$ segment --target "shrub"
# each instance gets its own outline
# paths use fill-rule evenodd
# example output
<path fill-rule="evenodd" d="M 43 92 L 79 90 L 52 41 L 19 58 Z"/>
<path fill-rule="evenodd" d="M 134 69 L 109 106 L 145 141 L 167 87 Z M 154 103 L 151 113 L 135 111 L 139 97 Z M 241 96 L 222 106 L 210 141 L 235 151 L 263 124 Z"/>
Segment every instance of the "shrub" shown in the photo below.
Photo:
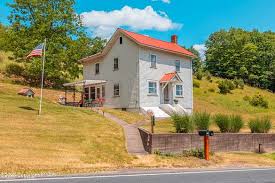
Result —
<path fill-rule="evenodd" d="M 240 130 L 244 125 L 244 123 L 240 115 L 232 115 L 229 117 L 230 123 L 230 132 L 234 133 L 238 133 Z"/>
<path fill-rule="evenodd" d="M 205 74 L 207 80 L 210 81 L 211 79 L 211 75 L 209 71 L 206 71 Z"/>
<path fill-rule="evenodd" d="M 244 87 L 244 83 L 243 79 L 239 79 L 235 78 L 233 81 L 233 82 L 235 86 L 235 88 L 238 88 L 243 89 Z"/>
<path fill-rule="evenodd" d="M 230 120 L 228 116 L 229 115 L 217 114 L 214 118 L 214 120 L 216 124 L 219 128 L 222 133 L 229 132 L 230 132 Z"/>
<path fill-rule="evenodd" d="M 231 90 L 235 89 L 235 87 L 234 83 L 230 80 L 226 80 L 228 79 L 220 81 L 218 83 L 218 87 L 220 91 L 221 94 L 225 94 L 230 93 Z"/>
<path fill-rule="evenodd" d="M 251 99 L 251 97 L 246 95 L 246 96 L 243 97 L 243 100 L 246 101 L 250 101 Z"/>
<path fill-rule="evenodd" d="M 268 101 L 264 99 L 264 97 L 262 95 L 258 94 L 256 95 L 254 95 L 249 102 L 252 106 L 257 106 L 265 108 L 268 108 Z"/>
<path fill-rule="evenodd" d="M 176 128 L 176 132 L 179 133 L 189 133 L 194 131 L 194 125 L 193 121 L 192 121 L 190 116 L 186 115 L 182 115 L 174 114 L 175 115 L 171 115 L 173 116 L 171 117 L 174 123 L 174 127 Z"/>
<path fill-rule="evenodd" d="M 266 116 L 267 117 L 259 118 L 251 119 L 249 122 L 249 127 L 251 131 L 251 133 L 269 133 L 267 132 L 271 129 L 272 125 L 270 118 Z"/>
<path fill-rule="evenodd" d="M 7 65 L 5 69 L 5 74 L 10 77 L 13 76 L 21 77 L 23 75 L 24 69 L 21 65 L 15 63 L 11 63 Z"/>
<path fill-rule="evenodd" d="M 205 155 L 204 157 L 204 149 L 200 148 L 201 149 L 197 149 L 185 150 L 183 151 L 182 154 L 184 157 L 189 157 L 191 156 L 196 157 L 202 159 L 204 159 Z"/>
<path fill-rule="evenodd" d="M 215 92 L 215 89 L 213 88 L 209 88 L 208 91 L 211 92 Z"/>
<path fill-rule="evenodd" d="M 200 88 L 200 84 L 199 81 L 194 80 L 193 83 L 193 87 L 198 88 Z"/>
<path fill-rule="evenodd" d="M 202 80 L 203 76 L 203 71 L 202 70 L 198 70 L 195 74 L 195 75 L 198 80 Z"/>
<path fill-rule="evenodd" d="M 205 130 L 209 129 L 210 123 L 210 114 L 206 112 L 196 112 L 198 113 L 194 113 L 192 117 L 192 121 L 193 120 L 195 124 L 197 129 L 200 130 Z"/>

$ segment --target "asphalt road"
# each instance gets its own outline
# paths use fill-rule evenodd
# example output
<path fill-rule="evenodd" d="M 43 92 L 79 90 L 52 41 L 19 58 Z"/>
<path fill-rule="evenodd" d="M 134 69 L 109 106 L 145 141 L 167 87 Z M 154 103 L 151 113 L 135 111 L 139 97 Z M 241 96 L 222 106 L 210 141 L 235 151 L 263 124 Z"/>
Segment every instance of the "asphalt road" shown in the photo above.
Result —
<path fill-rule="evenodd" d="M 39 183 L 215 183 L 219 182 L 224 183 L 275 183 L 275 168 L 271 168 L 269 169 L 249 169 L 219 170 L 197 171 L 189 171 L 159 172 L 136 173 L 116 174 L 111 174 L 83 176 L 54 177 L 42 177 L 38 178 L 18 179 L 1 179 L 0 182 L 6 182 Z"/>

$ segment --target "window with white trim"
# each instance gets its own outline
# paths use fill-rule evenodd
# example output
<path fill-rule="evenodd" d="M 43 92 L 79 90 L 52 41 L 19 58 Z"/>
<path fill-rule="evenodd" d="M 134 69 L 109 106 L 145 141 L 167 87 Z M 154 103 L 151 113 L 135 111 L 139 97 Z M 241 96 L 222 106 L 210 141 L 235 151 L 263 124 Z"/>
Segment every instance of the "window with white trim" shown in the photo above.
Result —
<path fill-rule="evenodd" d="M 183 86 L 181 85 L 176 85 L 176 96 L 183 96 Z"/>
<path fill-rule="evenodd" d="M 157 95 L 157 82 L 151 81 L 149 81 L 148 84 L 148 93 L 152 95 Z"/>
<path fill-rule="evenodd" d="M 175 63 L 175 71 L 180 72 L 180 60 L 176 60 Z"/>
<path fill-rule="evenodd" d="M 119 96 L 120 94 L 120 87 L 118 83 L 117 83 L 115 84 L 114 85 L 114 96 Z"/>
<path fill-rule="evenodd" d="M 151 68 L 156 68 L 157 58 L 157 56 L 153 54 L 150 55 Z"/>
<path fill-rule="evenodd" d="M 95 66 L 95 74 L 99 74 L 99 63 L 96 63 Z"/>
<path fill-rule="evenodd" d="M 119 69 L 118 63 L 119 65 L 118 61 L 119 62 L 118 58 L 114 58 L 114 68 L 112 69 L 117 70 Z"/>

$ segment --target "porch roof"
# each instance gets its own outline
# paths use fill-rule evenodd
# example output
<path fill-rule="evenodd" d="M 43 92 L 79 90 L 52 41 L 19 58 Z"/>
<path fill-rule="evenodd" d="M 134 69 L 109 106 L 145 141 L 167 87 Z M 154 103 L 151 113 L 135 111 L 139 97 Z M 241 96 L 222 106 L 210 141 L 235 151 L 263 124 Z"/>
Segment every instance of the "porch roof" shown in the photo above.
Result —
<path fill-rule="evenodd" d="M 181 82 L 182 81 L 178 74 L 176 73 L 178 72 L 170 72 L 172 73 L 167 73 L 163 75 L 164 76 L 160 79 L 160 83 L 164 83 L 168 82 L 173 81 L 174 77 L 176 80 L 176 81 L 180 81 Z"/>
<path fill-rule="evenodd" d="M 100 84 L 108 82 L 105 80 L 82 80 L 80 81 L 79 81 L 68 83 L 63 84 L 63 86 L 85 86 L 87 85 Z"/>

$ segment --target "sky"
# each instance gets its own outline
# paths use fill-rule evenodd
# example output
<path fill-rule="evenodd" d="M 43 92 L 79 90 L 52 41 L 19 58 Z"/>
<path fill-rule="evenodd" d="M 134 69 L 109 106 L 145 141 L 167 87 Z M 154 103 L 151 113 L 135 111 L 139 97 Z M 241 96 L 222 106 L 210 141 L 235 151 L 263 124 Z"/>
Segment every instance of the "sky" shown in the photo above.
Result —
<path fill-rule="evenodd" d="M 170 41 L 170 36 L 174 34 L 178 35 L 179 44 L 189 47 L 193 46 L 203 54 L 205 48 L 204 44 L 210 34 L 221 29 L 228 29 L 231 27 L 239 27 L 248 30 L 257 29 L 260 31 L 266 31 L 268 30 L 275 31 L 275 0 L 185 0 L 76 0 L 75 11 L 82 16 L 85 27 L 86 26 L 90 36 L 99 36 L 105 38 L 109 38 L 118 26 L 119 27 L 150 36 L 161 40 Z M 6 5 L 7 2 L 11 2 L 13 0 L 0 0 L 0 22 L 4 24 L 8 24 L 7 16 L 9 15 L 10 10 Z"/>

